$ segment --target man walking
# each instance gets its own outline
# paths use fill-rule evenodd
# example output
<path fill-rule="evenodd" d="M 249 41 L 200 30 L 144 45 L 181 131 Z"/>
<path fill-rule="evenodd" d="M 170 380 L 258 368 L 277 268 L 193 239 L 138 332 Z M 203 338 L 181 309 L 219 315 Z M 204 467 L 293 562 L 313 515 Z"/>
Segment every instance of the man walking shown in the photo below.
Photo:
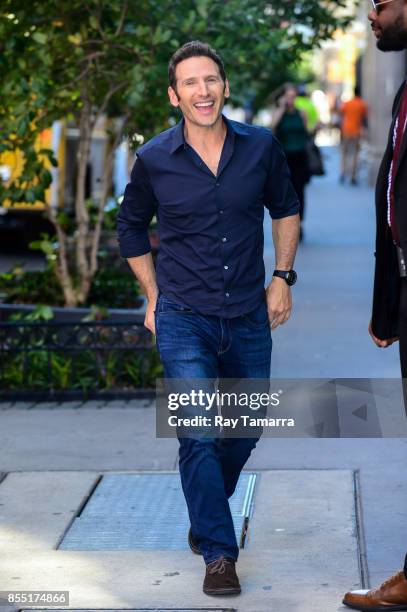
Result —
<path fill-rule="evenodd" d="M 354 97 L 340 107 L 340 112 L 342 116 L 341 131 L 341 172 L 340 181 L 343 183 L 349 174 L 352 186 L 357 184 L 358 161 L 359 160 L 360 142 L 363 130 L 367 123 L 367 118 L 368 110 L 367 103 L 360 97 L 360 88 L 356 86 L 354 92 Z"/>
<path fill-rule="evenodd" d="M 373 305 L 372 319 L 369 325 L 369 333 L 377 346 L 383 348 L 390 346 L 393 342 L 399 339 L 401 370 L 403 379 L 407 379 L 407 276 L 405 258 L 407 250 L 407 84 L 404 80 L 394 100 L 392 113 L 393 117 L 387 147 L 379 171 L 376 187 L 376 214 L 377 222 L 376 245 L 376 260 Z M 373 9 L 368 15 L 374 33 L 377 39 L 377 48 L 382 51 L 401 51 L 407 49 L 407 0 L 385 0 L 378 2 L 373 1 Z M 390 611 L 407 610 L 407 555 L 404 570 L 397 573 L 376 589 L 368 591 L 356 591 L 347 593 L 342 602 L 354 609 L 373 612 L 385 610 Z"/>
<path fill-rule="evenodd" d="M 243 378 L 270 378 L 271 330 L 288 321 L 292 306 L 290 288 L 297 278 L 292 268 L 299 235 L 298 199 L 291 184 L 284 155 L 269 130 L 228 120 L 222 113 L 224 102 L 229 95 L 229 87 L 221 57 L 206 44 L 194 40 L 177 50 L 169 62 L 169 93 L 170 104 L 182 112 L 183 118 L 176 126 L 158 135 L 139 149 L 118 217 L 118 229 L 121 255 L 127 259 L 147 295 L 145 326 L 155 334 L 166 378 L 190 379 Z M 191 524 L 188 540 L 192 551 L 203 556 L 207 568 L 202 590 L 209 595 L 238 594 L 241 588 L 234 568 L 239 552 L 228 500 L 234 491 L 241 471 L 259 438 L 215 439 L 209 436 L 198 439 L 179 437 L 179 468 Z M 271 214 L 277 268 L 269 286 L 264 290 L 263 233 L 264 205 Z M 157 213 L 160 248 L 155 272 L 146 228 Z"/>

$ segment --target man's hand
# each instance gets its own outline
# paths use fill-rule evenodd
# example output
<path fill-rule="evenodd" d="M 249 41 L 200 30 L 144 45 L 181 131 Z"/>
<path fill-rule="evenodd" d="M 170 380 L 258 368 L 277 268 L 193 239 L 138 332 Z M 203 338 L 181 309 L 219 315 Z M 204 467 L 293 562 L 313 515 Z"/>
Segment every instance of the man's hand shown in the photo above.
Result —
<path fill-rule="evenodd" d="M 389 339 L 383 340 L 381 340 L 374 335 L 372 329 L 372 322 L 370 321 L 368 328 L 369 333 L 374 342 L 377 346 L 381 348 L 385 348 L 391 345 L 395 342 L 399 340 L 399 338 L 398 337 L 394 337 Z"/>
<path fill-rule="evenodd" d="M 156 307 L 157 297 L 156 295 L 149 299 L 147 304 L 145 318 L 144 322 L 144 326 L 155 335 L 155 317 L 154 312 Z"/>
<path fill-rule="evenodd" d="M 269 320 L 272 330 L 278 326 L 284 324 L 289 319 L 292 308 L 291 288 L 289 287 L 284 279 L 277 277 L 273 277 L 273 279 L 266 289 L 267 304 Z"/>

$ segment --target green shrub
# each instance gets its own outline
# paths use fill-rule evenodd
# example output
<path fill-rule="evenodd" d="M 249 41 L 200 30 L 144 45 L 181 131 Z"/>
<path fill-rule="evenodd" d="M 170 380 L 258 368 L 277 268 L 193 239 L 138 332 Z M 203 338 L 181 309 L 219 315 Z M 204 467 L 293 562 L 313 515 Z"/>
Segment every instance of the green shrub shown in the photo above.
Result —
<path fill-rule="evenodd" d="M 24 271 L 19 265 L 8 272 L 0 274 L 0 292 L 3 296 L 3 302 L 10 304 L 16 303 L 27 304 L 41 304 L 45 303 L 51 306 L 64 306 L 64 299 L 60 286 L 52 270 L 48 268 L 43 271 Z M 95 305 L 106 308 L 138 308 L 142 302 L 138 283 L 130 271 L 124 271 L 114 268 L 100 269 L 95 275 L 86 306 Z"/>
<path fill-rule="evenodd" d="M 163 375 L 162 366 L 156 348 L 151 348 L 143 354 L 115 349 L 103 351 L 92 349 L 80 351 L 49 351 L 44 349 L 13 352 L 9 353 L 4 365 L 0 384 L 0 388 L 4 390 L 63 390 L 76 389 L 85 392 L 93 389 L 106 390 L 123 390 L 130 391 L 140 388 L 155 388 L 156 378 Z M 49 381 L 49 372 L 52 373 Z"/>
<path fill-rule="evenodd" d="M 156 378 L 163 376 L 163 369 L 155 346 L 145 349 L 137 350 L 137 344 L 140 338 L 140 332 L 131 328 L 124 336 L 127 348 L 110 348 L 114 342 L 115 328 L 101 324 L 94 327 L 94 333 L 89 334 L 87 329 L 77 325 L 67 326 L 66 331 L 69 336 L 74 335 L 78 348 L 73 349 L 57 348 L 61 341 L 57 328 L 38 326 L 28 334 L 24 322 L 46 322 L 53 318 L 52 310 L 48 306 L 40 305 L 30 314 L 16 313 L 11 318 L 17 325 L 13 333 L 8 333 L 6 342 L 9 350 L 3 354 L 3 367 L 1 373 L 0 388 L 7 390 L 81 390 L 84 394 L 91 389 L 106 390 L 123 390 L 130 391 L 140 388 L 155 388 Z M 28 337 L 30 345 L 23 345 Z"/>

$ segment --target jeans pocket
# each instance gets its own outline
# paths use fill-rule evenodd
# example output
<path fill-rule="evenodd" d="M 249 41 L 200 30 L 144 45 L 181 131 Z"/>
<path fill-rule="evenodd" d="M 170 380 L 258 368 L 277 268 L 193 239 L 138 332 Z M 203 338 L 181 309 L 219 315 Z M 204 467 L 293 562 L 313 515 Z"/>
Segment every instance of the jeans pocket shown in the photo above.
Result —
<path fill-rule="evenodd" d="M 163 314 L 169 314 L 171 313 L 178 314 L 176 313 L 183 314 L 193 313 L 193 310 L 189 307 L 183 304 L 178 303 L 168 299 L 169 298 L 161 297 L 159 299 L 159 304 L 157 310 L 158 314 L 162 315 Z"/>

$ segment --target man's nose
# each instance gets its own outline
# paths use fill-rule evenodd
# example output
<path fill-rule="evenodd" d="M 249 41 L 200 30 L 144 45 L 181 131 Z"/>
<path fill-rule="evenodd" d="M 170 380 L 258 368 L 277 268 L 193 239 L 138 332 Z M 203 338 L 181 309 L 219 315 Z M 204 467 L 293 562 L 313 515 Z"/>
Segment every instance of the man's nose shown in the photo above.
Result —
<path fill-rule="evenodd" d="M 375 20 L 377 16 L 376 11 L 373 7 L 368 14 L 368 20 L 372 22 Z"/>
<path fill-rule="evenodd" d="M 208 88 L 208 84 L 204 81 L 199 81 L 198 84 L 198 91 L 199 95 L 204 96 L 206 97 L 208 94 L 209 93 Z"/>

